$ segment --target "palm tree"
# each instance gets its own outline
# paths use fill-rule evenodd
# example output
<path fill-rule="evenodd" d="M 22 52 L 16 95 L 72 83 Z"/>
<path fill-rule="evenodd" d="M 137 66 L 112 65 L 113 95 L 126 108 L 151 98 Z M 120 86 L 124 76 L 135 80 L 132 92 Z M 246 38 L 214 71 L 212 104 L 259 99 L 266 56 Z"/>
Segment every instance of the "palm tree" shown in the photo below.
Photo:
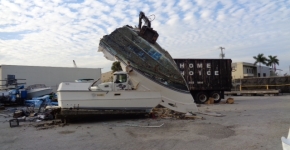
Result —
<path fill-rule="evenodd" d="M 253 57 L 255 60 L 254 64 L 255 66 L 258 62 L 259 63 L 260 73 L 261 75 L 261 64 L 262 64 L 266 65 L 268 60 L 267 59 L 264 55 L 265 54 L 261 53 L 256 56 L 253 56 Z M 258 74 L 257 75 L 258 77 Z"/>
<path fill-rule="evenodd" d="M 276 71 L 276 64 L 279 65 L 279 59 L 277 59 L 277 56 L 275 56 L 269 55 L 268 58 L 267 66 L 271 66 L 272 67 L 272 71 L 273 69 L 275 74 Z"/>

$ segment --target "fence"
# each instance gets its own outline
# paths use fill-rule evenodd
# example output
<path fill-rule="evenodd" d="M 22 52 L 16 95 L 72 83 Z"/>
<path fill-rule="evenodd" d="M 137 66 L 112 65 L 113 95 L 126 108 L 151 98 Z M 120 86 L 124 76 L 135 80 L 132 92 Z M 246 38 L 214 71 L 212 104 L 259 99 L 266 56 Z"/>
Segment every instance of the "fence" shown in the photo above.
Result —
<path fill-rule="evenodd" d="M 275 90 L 279 90 L 284 93 L 290 93 L 290 76 L 284 76 L 280 77 L 266 77 L 252 78 L 236 79 L 233 81 L 234 89 L 234 90 L 238 89 L 239 90 L 269 90 L 273 89 Z"/>

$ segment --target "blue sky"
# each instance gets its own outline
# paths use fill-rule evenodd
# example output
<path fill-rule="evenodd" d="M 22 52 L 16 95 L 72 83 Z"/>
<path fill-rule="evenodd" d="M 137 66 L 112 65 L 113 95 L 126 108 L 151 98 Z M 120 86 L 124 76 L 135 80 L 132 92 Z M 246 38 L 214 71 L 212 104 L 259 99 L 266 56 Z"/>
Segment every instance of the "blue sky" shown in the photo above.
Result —
<path fill-rule="evenodd" d="M 290 0 L 284 0 L 183 0 L 179 1 L 171 0 L 162 1 L 152 0 L 105 0 L 101 1 L 89 0 L 0 0 L 0 64 L 17 65 L 50 66 L 73 67 L 72 59 L 76 61 L 78 67 L 97 68 L 104 68 L 103 72 L 109 71 L 111 66 L 112 62 L 104 58 L 102 53 L 98 52 L 98 48 L 99 40 L 105 35 L 110 33 L 116 28 L 126 25 L 137 26 L 139 11 L 143 11 L 148 16 L 152 19 L 152 27 L 159 32 L 159 38 L 157 42 L 175 58 L 219 58 L 220 46 L 225 47 L 225 52 L 226 58 L 230 58 L 235 62 L 254 62 L 253 56 L 263 53 L 267 56 L 276 54 L 281 63 L 277 68 L 283 70 L 281 73 L 289 73 L 290 59 Z"/>

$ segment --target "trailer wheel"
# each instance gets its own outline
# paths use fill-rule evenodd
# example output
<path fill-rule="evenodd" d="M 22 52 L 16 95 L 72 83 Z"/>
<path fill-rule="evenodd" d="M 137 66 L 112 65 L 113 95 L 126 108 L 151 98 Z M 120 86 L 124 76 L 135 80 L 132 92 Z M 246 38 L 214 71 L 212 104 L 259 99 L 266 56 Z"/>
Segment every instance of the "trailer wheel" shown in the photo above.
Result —
<path fill-rule="evenodd" d="M 196 102 L 200 104 L 206 103 L 205 102 L 209 99 L 208 98 L 207 94 L 206 94 L 202 92 L 198 93 L 197 92 L 196 98 Z"/>
<path fill-rule="evenodd" d="M 221 100 L 221 96 L 220 92 L 212 92 L 210 96 L 214 99 L 214 103 L 219 103 Z"/>

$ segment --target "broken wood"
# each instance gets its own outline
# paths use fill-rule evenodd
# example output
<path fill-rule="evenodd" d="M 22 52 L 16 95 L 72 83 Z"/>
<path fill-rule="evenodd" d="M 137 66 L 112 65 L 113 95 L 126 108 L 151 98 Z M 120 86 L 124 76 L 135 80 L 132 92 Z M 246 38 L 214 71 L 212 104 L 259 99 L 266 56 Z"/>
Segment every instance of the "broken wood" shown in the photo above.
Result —
<path fill-rule="evenodd" d="M 21 110 L 16 110 L 13 115 L 13 118 L 18 118 L 24 116 L 24 112 Z"/>
<path fill-rule="evenodd" d="M 214 98 L 210 97 L 209 98 L 205 103 L 206 104 L 214 104 Z"/>
<path fill-rule="evenodd" d="M 210 101 L 208 100 L 204 103 L 206 104 L 210 104 Z"/>
<path fill-rule="evenodd" d="M 234 99 L 232 98 L 228 98 L 226 101 L 227 104 L 234 104 Z"/>
<path fill-rule="evenodd" d="M 208 101 L 210 101 L 210 104 L 214 104 L 214 98 L 211 97 L 210 96 Z"/>

